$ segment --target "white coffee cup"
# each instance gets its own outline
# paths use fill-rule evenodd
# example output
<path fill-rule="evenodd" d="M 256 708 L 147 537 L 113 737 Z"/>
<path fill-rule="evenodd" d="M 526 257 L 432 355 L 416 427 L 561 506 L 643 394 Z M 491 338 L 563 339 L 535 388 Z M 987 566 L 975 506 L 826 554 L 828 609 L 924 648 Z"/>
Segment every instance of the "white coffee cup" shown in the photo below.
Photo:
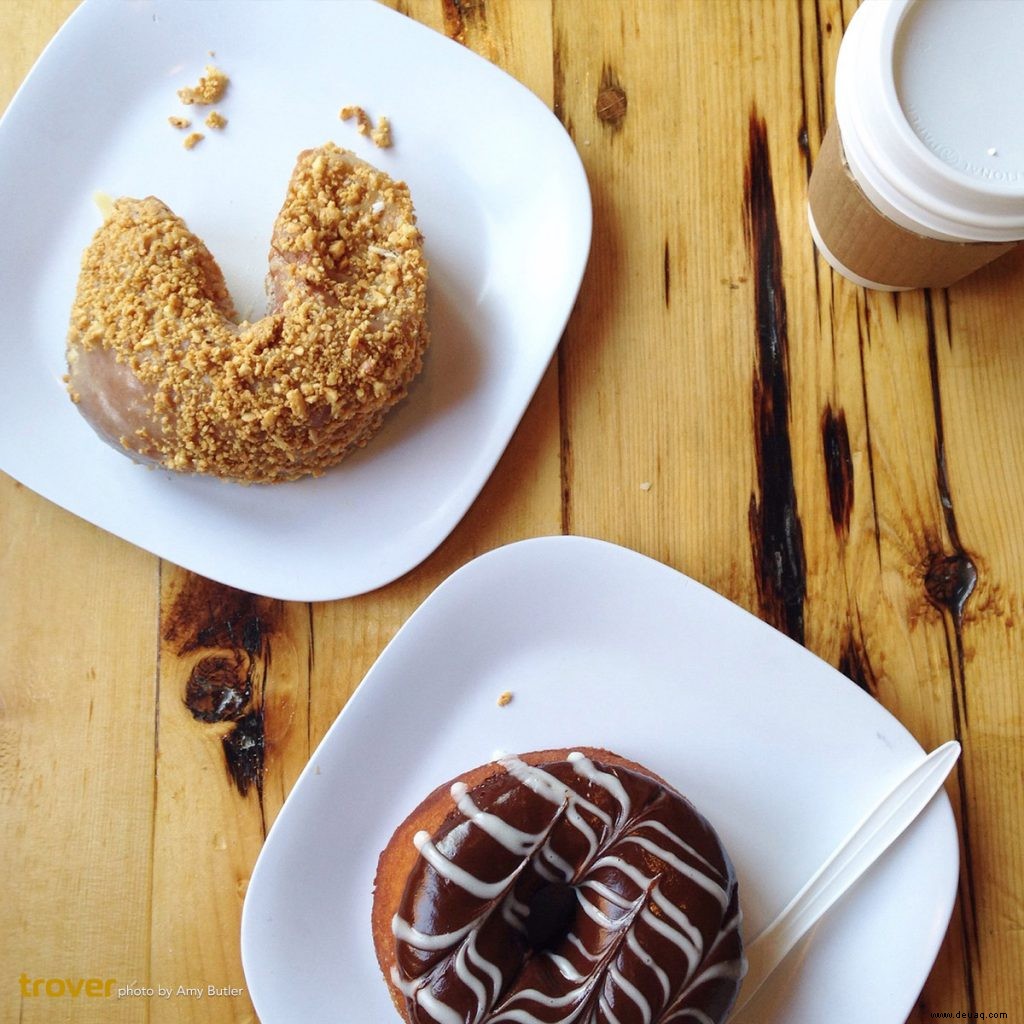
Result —
<path fill-rule="evenodd" d="M 825 136 L 810 182 L 808 211 L 811 232 L 818 250 L 837 271 L 864 287 L 888 290 L 946 286 L 990 262 L 1024 240 L 1024 0 L 865 0 L 850 22 L 841 45 L 836 72 L 835 117 Z"/>

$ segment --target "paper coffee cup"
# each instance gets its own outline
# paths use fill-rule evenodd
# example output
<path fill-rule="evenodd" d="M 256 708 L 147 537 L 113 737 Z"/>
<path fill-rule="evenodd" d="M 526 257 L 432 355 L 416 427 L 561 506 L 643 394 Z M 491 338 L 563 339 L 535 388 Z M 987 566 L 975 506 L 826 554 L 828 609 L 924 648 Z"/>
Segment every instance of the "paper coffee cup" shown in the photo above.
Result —
<path fill-rule="evenodd" d="M 809 190 L 809 224 L 817 248 L 837 271 L 864 287 L 891 290 L 947 286 L 1012 249 L 1024 236 L 1024 0 L 865 0 L 849 23 L 841 45 L 836 72 L 835 119 L 827 132 L 813 170 Z"/>

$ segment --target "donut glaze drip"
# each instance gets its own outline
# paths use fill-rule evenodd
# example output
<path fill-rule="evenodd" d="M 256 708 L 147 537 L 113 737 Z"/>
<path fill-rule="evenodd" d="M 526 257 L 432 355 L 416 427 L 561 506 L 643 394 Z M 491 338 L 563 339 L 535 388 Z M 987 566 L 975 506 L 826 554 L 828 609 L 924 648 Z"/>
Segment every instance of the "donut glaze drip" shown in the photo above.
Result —
<path fill-rule="evenodd" d="M 711 827 L 682 796 L 658 780 L 634 770 L 573 753 L 565 760 L 534 764 L 512 757 L 475 788 L 452 784 L 450 812 L 434 835 L 419 831 L 412 840 L 419 851 L 391 926 L 396 944 L 390 982 L 404 999 L 407 1019 L 418 1024 L 721 1024 L 733 1004 L 744 971 L 736 880 L 731 863 Z M 560 930 L 539 948 L 531 944 L 527 918 L 542 911 L 548 893 L 559 892 L 563 901 L 568 886 L 575 902 Z"/>

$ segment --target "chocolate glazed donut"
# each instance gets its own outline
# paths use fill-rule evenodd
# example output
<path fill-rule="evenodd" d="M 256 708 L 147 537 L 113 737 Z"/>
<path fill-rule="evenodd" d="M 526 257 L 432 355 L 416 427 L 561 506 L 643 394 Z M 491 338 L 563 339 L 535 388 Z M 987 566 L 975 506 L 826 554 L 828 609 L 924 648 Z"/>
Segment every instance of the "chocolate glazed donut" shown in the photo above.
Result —
<path fill-rule="evenodd" d="M 605 751 L 584 748 L 512 756 L 482 767 L 431 794 L 403 824 L 381 857 L 374 898 L 373 923 L 379 961 L 400 1014 L 415 1024 L 722 1024 L 732 1006 L 745 970 L 739 926 L 737 883 L 730 860 L 709 823 L 673 788 L 638 765 Z"/>

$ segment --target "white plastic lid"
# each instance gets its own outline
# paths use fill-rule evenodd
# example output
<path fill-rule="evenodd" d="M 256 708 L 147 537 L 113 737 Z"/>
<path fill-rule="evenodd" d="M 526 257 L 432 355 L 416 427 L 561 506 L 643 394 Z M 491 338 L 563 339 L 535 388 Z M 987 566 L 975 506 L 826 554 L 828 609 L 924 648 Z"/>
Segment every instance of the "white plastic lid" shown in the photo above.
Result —
<path fill-rule="evenodd" d="M 904 227 L 933 237 L 973 241 L 1015 241 L 1024 237 L 1024 0 L 865 0 L 849 23 L 840 51 L 836 75 L 836 113 L 849 168 L 864 191 L 879 209 Z"/>

